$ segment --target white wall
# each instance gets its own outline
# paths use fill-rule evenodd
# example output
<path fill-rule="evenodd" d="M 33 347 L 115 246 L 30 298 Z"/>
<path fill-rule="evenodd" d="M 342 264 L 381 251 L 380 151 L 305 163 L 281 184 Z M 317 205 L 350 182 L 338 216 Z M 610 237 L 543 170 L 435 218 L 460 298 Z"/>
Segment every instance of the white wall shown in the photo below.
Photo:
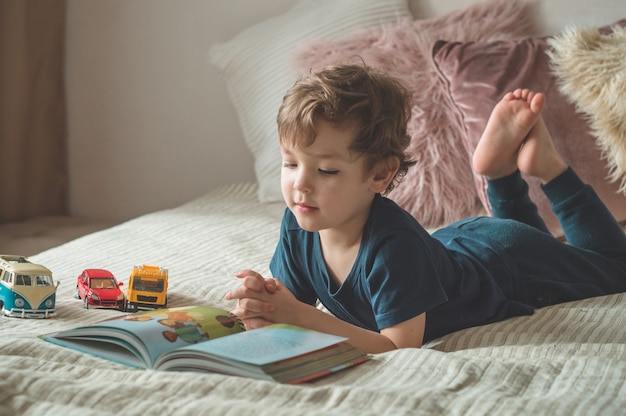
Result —
<path fill-rule="evenodd" d="M 69 125 L 70 210 L 72 214 L 88 218 L 126 219 L 148 212 L 178 205 L 219 186 L 237 181 L 254 180 L 252 158 L 246 147 L 224 84 L 219 73 L 207 62 L 207 50 L 212 43 L 228 40 L 246 27 L 289 8 L 297 0 L 68 0 L 67 33 L 67 80 Z M 570 24 L 604 25 L 626 16 L 626 3 L 622 0 L 540 0 L 540 16 L 545 33 L 553 33 Z M 410 0 L 414 16 L 421 18 L 439 15 L 468 5 L 475 0 Z"/>
<path fill-rule="evenodd" d="M 252 24 L 288 8 L 296 0 L 181 0 L 68 0 L 67 33 L 67 81 L 69 124 L 70 209 L 72 214 L 84 217 L 125 219 L 147 212 L 178 205 L 225 183 L 254 179 L 251 155 L 246 147 L 221 77 L 207 61 L 208 48 L 214 42 L 225 41 Z"/>
<path fill-rule="evenodd" d="M 622 0 L 535 0 L 538 5 L 538 18 L 541 30 L 545 34 L 556 34 L 565 27 L 573 25 L 589 25 L 593 26 L 609 24 L 626 17 L 626 1 Z M 413 12 L 416 17 L 426 17 L 443 14 L 468 5 L 479 0 L 410 0 Z"/>

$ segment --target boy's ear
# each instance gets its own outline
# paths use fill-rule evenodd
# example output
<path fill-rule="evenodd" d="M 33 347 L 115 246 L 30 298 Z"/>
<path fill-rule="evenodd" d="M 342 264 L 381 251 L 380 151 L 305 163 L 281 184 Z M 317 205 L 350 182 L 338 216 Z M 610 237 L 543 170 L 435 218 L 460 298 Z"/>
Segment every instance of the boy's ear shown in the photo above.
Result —
<path fill-rule="evenodd" d="M 400 162 L 398 158 L 394 156 L 386 158 L 388 159 L 379 162 L 374 169 L 374 174 L 372 179 L 371 190 L 376 193 L 381 193 L 385 191 L 395 176 L 400 166 Z"/>

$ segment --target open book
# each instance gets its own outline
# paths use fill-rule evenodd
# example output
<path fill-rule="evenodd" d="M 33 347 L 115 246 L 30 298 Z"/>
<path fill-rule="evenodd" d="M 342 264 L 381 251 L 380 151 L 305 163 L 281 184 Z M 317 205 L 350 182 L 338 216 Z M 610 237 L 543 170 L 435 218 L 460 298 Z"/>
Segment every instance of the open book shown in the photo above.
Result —
<path fill-rule="evenodd" d="M 204 371 L 264 379 L 294 384 L 314 379 L 365 361 L 368 356 L 346 342 L 345 338 L 287 325 L 277 324 L 246 332 L 238 319 L 227 311 L 219 308 L 203 306 L 190 306 L 139 312 L 101 321 L 89 326 L 84 326 L 40 336 L 45 340 L 59 345 L 137 368 L 176 371 Z"/>

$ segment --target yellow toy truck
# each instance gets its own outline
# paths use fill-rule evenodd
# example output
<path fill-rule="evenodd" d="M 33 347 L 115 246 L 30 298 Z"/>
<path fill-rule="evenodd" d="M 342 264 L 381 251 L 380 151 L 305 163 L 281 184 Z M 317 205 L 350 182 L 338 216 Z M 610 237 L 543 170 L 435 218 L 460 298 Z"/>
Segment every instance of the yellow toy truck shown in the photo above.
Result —
<path fill-rule="evenodd" d="M 158 266 L 143 265 L 141 266 L 134 266 L 129 279 L 127 294 L 126 310 L 133 312 L 139 309 L 154 309 L 167 307 L 168 270 Z"/>

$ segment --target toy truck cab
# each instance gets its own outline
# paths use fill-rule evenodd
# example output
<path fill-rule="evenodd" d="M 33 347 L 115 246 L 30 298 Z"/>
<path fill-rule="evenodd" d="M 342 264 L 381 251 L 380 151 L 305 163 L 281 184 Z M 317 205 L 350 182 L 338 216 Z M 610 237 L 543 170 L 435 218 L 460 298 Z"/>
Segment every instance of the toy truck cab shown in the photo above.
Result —
<path fill-rule="evenodd" d="M 127 291 L 127 302 L 126 307 L 127 311 L 135 311 L 139 309 L 153 309 L 167 307 L 168 270 L 157 266 L 142 265 L 134 267 L 130 275 Z"/>
<path fill-rule="evenodd" d="M 27 318 L 48 318 L 54 315 L 55 311 L 56 290 L 59 284 L 54 282 L 51 271 L 47 268 L 41 265 L 33 263 L 24 256 L 10 255 L 0 255 L 0 313 L 5 316 Z"/>

